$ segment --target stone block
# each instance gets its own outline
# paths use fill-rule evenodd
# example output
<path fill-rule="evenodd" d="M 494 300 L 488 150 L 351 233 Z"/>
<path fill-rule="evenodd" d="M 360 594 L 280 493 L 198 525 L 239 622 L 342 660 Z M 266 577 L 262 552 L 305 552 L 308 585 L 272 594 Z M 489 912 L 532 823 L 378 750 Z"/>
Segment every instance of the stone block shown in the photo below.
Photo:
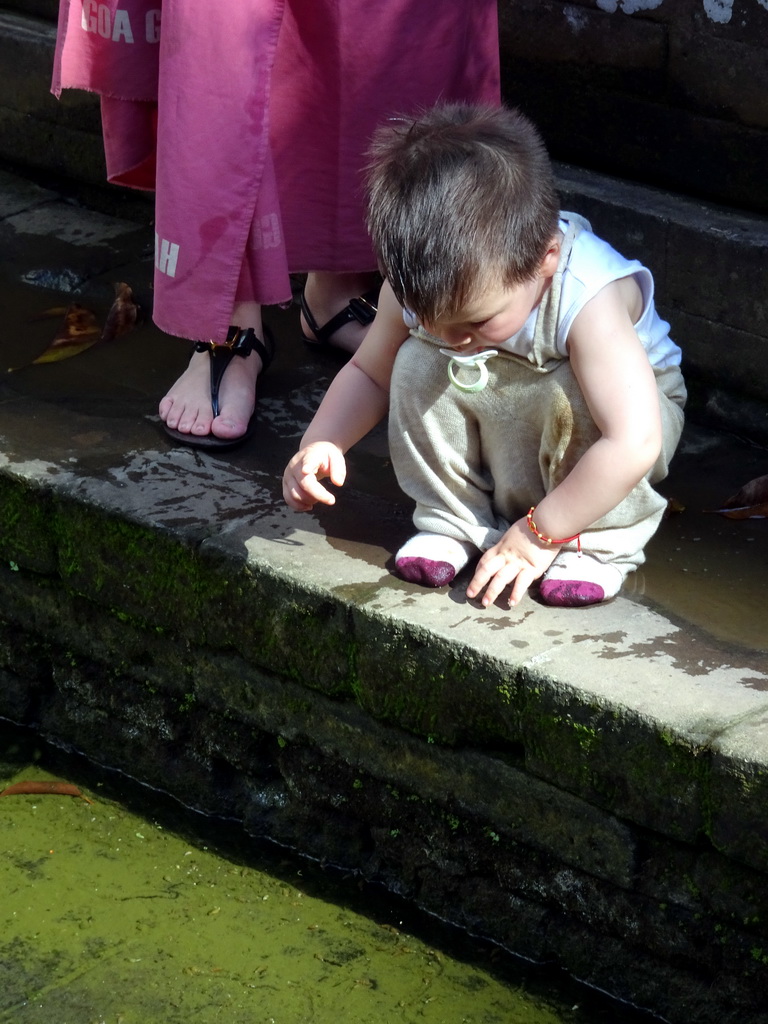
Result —
<path fill-rule="evenodd" d="M 517 680 L 504 665 L 471 652 L 457 652 L 453 645 L 439 641 L 419 630 L 406 627 L 391 630 L 370 614 L 354 611 L 356 694 L 361 706 L 378 719 L 393 722 L 433 741 L 454 745 L 468 742 L 513 743 L 519 734 L 516 694 Z"/>
<path fill-rule="evenodd" d="M 668 239 L 669 257 L 664 301 L 689 314 L 710 320 L 725 328 L 768 338 L 768 302 L 766 298 L 766 267 L 768 263 L 768 221 L 762 224 L 735 211 L 702 210 L 701 223 L 670 222 Z"/>
<path fill-rule="evenodd" d="M 675 339 L 683 350 L 683 372 L 689 384 L 695 380 L 711 382 L 726 392 L 732 391 L 764 402 L 768 385 L 768 336 L 736 329 L 710 318 L 673 309 L 668 313 L 675 326 Z"/>
<path fill-rule="evenodd" d="M 0 157 L 6 163 L 16 167 L 46 172 L 74 181 L 92 185 L 104 186 L 106 181 L 106 168 L 101 135 L 87 129 L 71 129 L 64 118 L 62 124 L 25 115 L 0 107 Z"/>
<path fill-rule="evenodd" d="M 232 645 L 242 657 L 260 668 L 270 670 L 329 694 L 347 697 L 353 690 L 353 661 L 354 643 L 350 628 L 351 609 L 344 603 L 329 600 L 326 595 L 300 591 L 290 581 L 280 580 L 268 571 L 256 570 L 235 578 L 235 590 L 226 606 L 218 609 L 219 646 Z M 191 623 L 187 635 L 192 636 Z"/>
<path fill-rule="evenodd" d="M 31 721 L 34 715 L 35 706 L 33 689 L 29 684 L 28 675 L 20 676 L 0 668 L 0 718 L 13 722 L 22 723 Z M 0 751 L 0 765 L 2 765 L 1 755 L 5 752 Z"/>
<path fill-rule="evenodd" d="M 0 558 L 5 566 L 15 571 L 20 568 L 37 573 L 46 574 L 55 571 L 57 563 L 56 543 L 51 527 L 54 521 L 54 504 L 51 493 L 45 485 L 36 486 L 4 472 L 0 478 L 0 520 L 3 524 L 3 529 L 0 533 Z"/>
<path fill-rule="evenodd" d="M 4 670 L 8 678 L 9 689 L 0 688 L 3 700 L 7 699 L 12 691 L 19 692 L 22 685 L 26 688 L 29 699 L 37 699 L 38 693 L 47 687 L 51 682 L 50 649 L 38 639 L 31 642 L 29 636 L 19 628 L 18 622 L 7 618 L 7 610 L 4 605 L 0 610 L 0 669 Z M 7 711 L 0 713 L 19 721 L 26 721 L 26 718 L 17 719 Z"/>
<path fill-rule="evenodd" d="M 55 40 L 55 31 L 53 27 L 43 22 L 0 11 L 0 64 L 3 68 L 4 85 L 2 105 L 23 114 L 41 114 L 47 106 L 55 117 L 56 100 L 50 93 L 53 48 Z"/>
<path fill-rule="evenodd" d="M 733 393 L 711 385 L 704 384 L 696 378 L 692 378 L 688 386 L 689 396 L 686 408 L 688 416 L 730 432 L 734 432 L 768 448 L 768 407 L 762 395 L 757 399 L 751 400 L 744 395 L 737 396 Z"/>
<path fill-rule="evenodd" d="M 46 20 L 55 24 L 57 22 L 59 9 L 59 0 L 4 0 L 3 7 L 8 10 L 14 11 L 20 14 L 26 14 Z"/>
<path fill-rule="evenodd" d="M 572 3 L 537 2 L 533 0 L 511 3 L 501 1 L 499 8 L 500 45 L 504 63 L 520 61 L 563 64 L 578 69 L 577 74 L 583 74 L 585 69 L 615 69 L 628 78 L 638 70 L 651 70 L 663 76 L 667 49 L 666 27 L 647 20 L 610 17 L 605 11 Z"/>
<path fill-rule="evenodd" d="M 19 14 L 0 11 L 0 66 L 3 70 L 4 89 L 0 105 L 0 157 L 9 164 L 51 171 L 76 180 L 104 184 L 105 172 L 98 97 L 82 91 L 67 90 L 58 101 L 50 92 L 55 32 L 54 24 Z"/>
<path fill-rule="evenodd" d="M 556 686 L 541 676 L 530 688 L 523 724 L 526 769 L 557 786 L 582 797 L 590 803 L 675 839 L 696 842 L 706 827 L 704 804 L 708 766 L 707 758 L 694 742 L 661 731 L 657 724 L 613 706 L 585 705 L 567 688 Z"/>
<path fill-rule="evenodd" d="M 719 737 L 713 745 L 710 807 L 712 840 L 716 848 L 725 855 L 768 872 L 768 772 L 764 764 L 755 756 L 755 744 L 763 741 L 768 733 L 768 694 L 766 694 L 766 705 L 762 713 L 755 713 Z"/>
<path fill-rule="evenodd" d="M 680 871 L 680 877 L 698 900 L 704 912 L 718 919 L 727 919 L 746 932 L 753 932 L 757 943 L 765 942 L 765 923 L 768 918 L 768 890 L 765 885 L 765 872 L 758 868 L 744 872 L 738 862 L 730 858 L 729 854 L 711 850 L 697 850 L 691 871 Z"/>
<path fill-rule="evenodd" d="M 761 0 L 746 0 L 742 2 L 727 0 L 720 0 L 700 2 L 696 0 L 683 0 L 693 7 L 690 20 L 693 26 L 694 38 L 700 41 L 704 38 L 711 38 L 732 43 L 745 43 L 751 46 L 757 40 L 765 38 L 768 30 L 768 12 Z M 674 17 L 674 4 L 667 0 L 668 16 Z"/>
<path fill-rule="evenodd" d="M 654 277 L 657 298 L 666 299 L 666 278 L 669 252 L 668 239 L 668 223 L 670 218 L 681 211 L 674 206 L 674 199 L 659 190 L 637 187 L 608 177 L 595 175 L 557 162 L 555 169 L 557 186 L 562 208 L 576 212 L 586 217 L 595 233 L 610 243 L 616 250 L 629 259 L 637 259 L 650 269 Z"/>
<path fill-rule="evenodd" d="M 765 58 L 765 47 L 759 43 L 759 35 L 748 41 L 703 34 L 699 31 L 686 32 L 679 27 L 670 33 L 668 67 L 670 94 L 688 109 L 756 128 L 768 128 L 768 63 Z M 768 18 L 764 30 L 768 31 Z"/>
<path fill-rule="evenodd" d="M 30 181 L 23 180 L 6 172 L 0 171 L 0 219 L 4 220 L 38 205 L 55 201 L 59 198 L 58 193 L 40 186 Z"/>

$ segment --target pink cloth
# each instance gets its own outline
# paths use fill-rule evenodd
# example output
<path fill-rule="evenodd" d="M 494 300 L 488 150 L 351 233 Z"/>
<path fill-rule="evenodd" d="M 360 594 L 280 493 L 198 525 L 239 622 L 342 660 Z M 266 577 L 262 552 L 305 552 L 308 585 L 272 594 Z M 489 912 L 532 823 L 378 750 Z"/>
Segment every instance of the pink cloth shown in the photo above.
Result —
<path fill-rule="evenodd" d="M 202 0 L 62 0 L 52 89 L 81 88 L 100 93 L 108 180 L 156 192 L 155 322 L 166 332 L 189 338 L 224 339 L 235 301 L 252 298 L 266 304 L 290 300 L 289 271 L 364 271 L 376 266 L 364 226 L 362 176 L 366 148 L 375 125 L 387 117 L 415 113 L 439 101 L 500 102 L 496 0 L 275 0 L 240 0 L 224 5 Z"/>

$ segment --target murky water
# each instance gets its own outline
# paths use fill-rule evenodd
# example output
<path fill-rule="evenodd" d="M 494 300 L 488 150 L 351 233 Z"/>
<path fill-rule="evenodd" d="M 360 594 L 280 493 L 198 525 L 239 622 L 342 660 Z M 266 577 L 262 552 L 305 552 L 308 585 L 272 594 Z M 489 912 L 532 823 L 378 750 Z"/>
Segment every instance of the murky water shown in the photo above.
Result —
<path fill-rule="evenodd" d="M 316 866 L 243 842 L 230 826 L 182 814 L 139 793 L 147 813 L 136 812 L 136 790 L 125 781 L 95 771 L 82 776 L 83 764 L 38 749 L 28 735 L 0 728 L 0 789 L 17 781 L 70 778 L 90 800 L 54 795 L 12 795 L 0 799 L 0 1022 L 19 1024 L 177 1024 L 219 1022 L 238 1024 L 590 1024 L 649 1019 L 598 999 L 594 994 L 458 936 L 434 921 L 424 921 L 389 897 L 361 892 L 354 880 L 333 878 Z"/>

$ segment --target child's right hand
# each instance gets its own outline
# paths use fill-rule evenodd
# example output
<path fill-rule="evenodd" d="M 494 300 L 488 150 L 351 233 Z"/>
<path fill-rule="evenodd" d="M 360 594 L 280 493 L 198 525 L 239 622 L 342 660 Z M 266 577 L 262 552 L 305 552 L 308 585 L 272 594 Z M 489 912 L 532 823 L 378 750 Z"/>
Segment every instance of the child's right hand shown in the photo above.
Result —
<path fill-rule="evenodd" d="M 310 444 L 300 450 L 290 461 L 284 473 L 283 482 L 283 495 L 286 502 L 291 508 L 300 511 L 309 511 L 317 501 L 332 506 L 335 502 L 335 496 L 320 483 L 320 479 L 327 478 L 336 486 L 342 486 L 346 477 L 346 465 L 343 452 L 334 443 L 318 441 Z"/>

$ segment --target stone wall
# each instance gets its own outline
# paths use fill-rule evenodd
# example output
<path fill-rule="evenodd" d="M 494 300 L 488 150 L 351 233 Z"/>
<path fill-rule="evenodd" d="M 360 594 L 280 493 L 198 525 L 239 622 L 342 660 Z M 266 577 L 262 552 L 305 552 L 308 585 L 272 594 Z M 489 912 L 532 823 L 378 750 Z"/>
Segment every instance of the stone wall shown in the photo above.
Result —
<path fill-rule="evenodd" d="M 768 4 L 763 0 L 575 0 L 565 3 L 548 0 L 502 0 L 499 4 L 504 93 L 509 101 L 520 106 L 540 124 L 554 156 L 566 162 L 708 200 L 768 213 L 765 171 L 768 162 Z"/>
<path fill-rule="evenodd" d="M 53 50 L 55 39 L 55 4 L 39 0 L 33 4 L 20 3 L 0 5 L 0 64 L 3 86 L 0 96 L 0 160 L 27 171 L 59 175 L 99 186 L 105 184 L 105 166 L 101 141 L 99 104 L 96 96 L 76 91 L 67 91 L 58 102 L 50 93 Z"/>
<path fill-rule="evenodd" d="M 590 697 L 583 687 L 558 677 L 552 656 L 517 661 L 513 642 L 493 657 L 463 629 L 463 642 L 420 624 L 415 600 L 406 601 L 407 620 L 386 611 L 386 584 L 317 588 L 287 554 L 279 570 L 224 537 L 190 545 L 182 536 L 83 500 L 90 485 L 83 481 L 68 496 L 55 476 L 26 480 L 9 466 L 0 477 L 0 715 L 179 799 L 185 805 L 240 821 L 246 830 L 375 881 L 443 918 L 535 960 L 548 961 L 625 1001 L 651 1008 L 675 1024 L 768 1024 L 763 998 L 768 957 L 768 859 L 765 770 L 743 757 L 717 750 L 700 692 L 690 735 L 608 697 Z M 636 660 L 630 689 L 645 694 L 653 672 L 675 682 L 659 654 Z M 251 525 L 249 547 L 282 555 L 273 521 Z M 570 646 L 567 677 L 577 679 L 585 636 Z M 628 670 L 619 650 L 616 661 L 599 661 L 599 672 Z M 700 673 L 710 657 L 700 646 L 694 656 Z M 747 681 L 757 689 L 765 683 L 745 667 Z M 519 626 L 515 643 L 527 647 Z"/>
<path fill-rule="evenodd" d="M 499 0 L 503 92 L 507 101 L 522 107 L 540 124 L 554 157 L 567 163 L 716 202 L 768 214 L 768 192 L 763 185 L 768 158 L 768 3 L 763 0 L 539 0 Z M 6 86 L 0 110 L 0 125 L 8 134 L 0 155 L 4 157 L 16 138 L 19 161 L 57 167 L 85 180 L 101 181 L 103 173 L 97 141 L 98 117 L 94 99 L 67 93 L 62 109 L 46 92 L 50 79 L 50 50 L 58 0 L 5 0 L 0 6 L 0 19 L 20 30 L 23 17 L 26 47 L 5 43 L 0 29 L 0 64 Z M 24 120 L 31 119 L 73 132 L 71 140 L 59 130 L 48 153 L 37 145 L 35 132 L 28 133 L 22 146 Z"/>

